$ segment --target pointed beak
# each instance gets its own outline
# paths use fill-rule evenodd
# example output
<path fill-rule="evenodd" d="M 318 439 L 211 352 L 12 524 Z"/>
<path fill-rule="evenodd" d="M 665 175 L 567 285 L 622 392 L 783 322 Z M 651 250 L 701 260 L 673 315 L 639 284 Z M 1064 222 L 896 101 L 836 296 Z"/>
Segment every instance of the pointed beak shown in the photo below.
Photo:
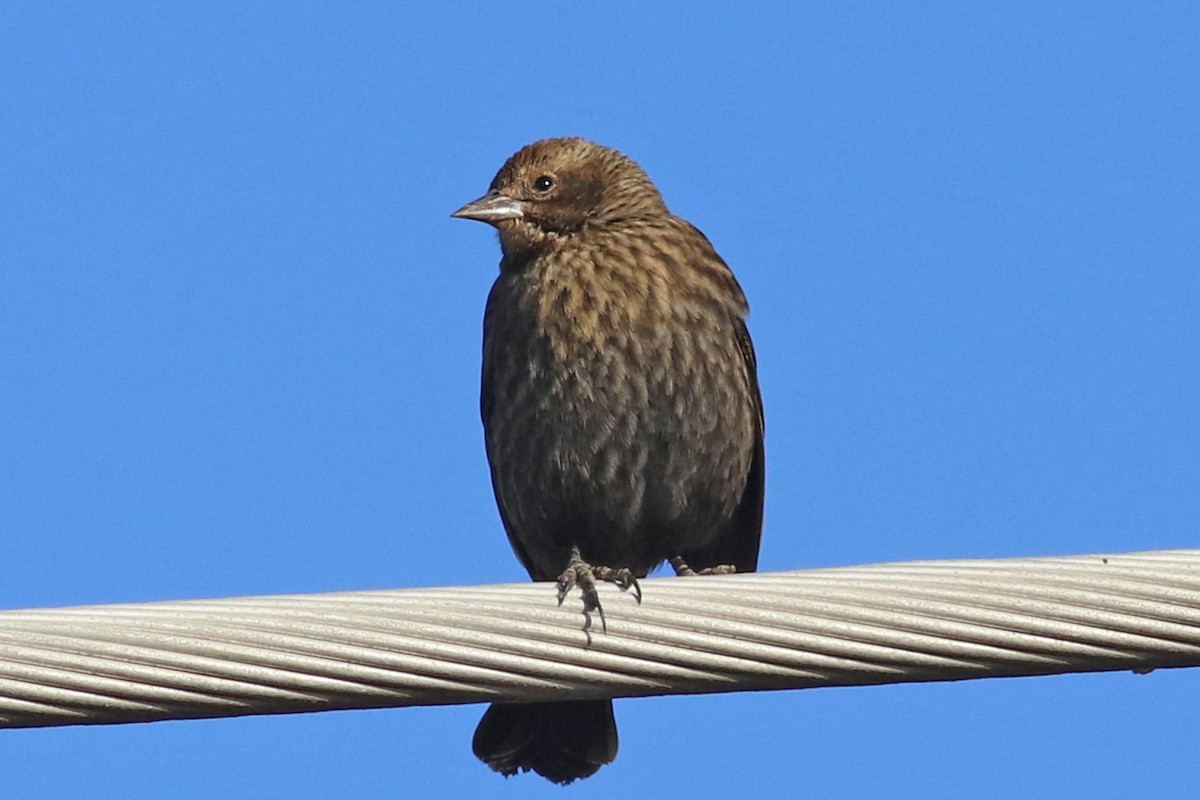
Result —
<path fill-rule="evenodd" d="M 524 217 L 525 202 L 521 201 L 495 191 L 493 191 L 465 205 L 451 214 L 452 217 L 470 219 L 492 224 L 502 220 L 517 219 Z"/>

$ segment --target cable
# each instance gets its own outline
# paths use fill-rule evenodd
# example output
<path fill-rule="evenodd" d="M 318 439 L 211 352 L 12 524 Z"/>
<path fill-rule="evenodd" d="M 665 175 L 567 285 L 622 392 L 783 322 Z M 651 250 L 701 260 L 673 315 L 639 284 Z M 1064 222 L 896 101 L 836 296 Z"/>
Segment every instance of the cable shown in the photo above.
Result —
<path fill-rule="evenodd" d="M 776 573 L 643 580 L 643 603 L 611 586 L 601 586 L 608 632 L 596 623 L 586 630 L 577 591 L 559 608 L 552 584 L 518 584 L 0 611 L 0 728 L 87 724 L 505 700 L 549 700 L 857 685 L 1112 670 L 1137 670 L 1200 665 L 1200 549 L 1101 556 L 917 562 Z"/>

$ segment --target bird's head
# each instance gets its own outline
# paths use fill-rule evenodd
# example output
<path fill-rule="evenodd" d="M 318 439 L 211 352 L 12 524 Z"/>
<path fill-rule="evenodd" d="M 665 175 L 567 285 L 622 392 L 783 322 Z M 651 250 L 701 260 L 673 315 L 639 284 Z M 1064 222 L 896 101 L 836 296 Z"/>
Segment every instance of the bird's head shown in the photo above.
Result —
<path fill-rule="evenodd" d="M 506 254 L 540 247 L 559 237 L 568 236 L 592 225 L 609 225 L 627 220 L 651 218 L 668 214 L 660 194 L 640 166 L 615 150 L 578 138 L 555 138 L 542 140 L 526 146 L 510 157 L 492 181 L 488 193 L 455 211 L 451 216 L 487 222 L 497 228 Z"/>

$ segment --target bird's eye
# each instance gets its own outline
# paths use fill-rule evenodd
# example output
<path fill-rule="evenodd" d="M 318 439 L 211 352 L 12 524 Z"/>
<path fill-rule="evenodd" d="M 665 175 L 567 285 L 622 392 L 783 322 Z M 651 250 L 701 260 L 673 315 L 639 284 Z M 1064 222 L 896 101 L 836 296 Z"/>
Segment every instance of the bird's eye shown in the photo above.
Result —
<path fill-rule="evenodd" d="M 554 176 L 546 175 L 541 175 L 534 180 L 533 185 L 534 190 L 540 193 L 548 192 L 555 184 Z"/>

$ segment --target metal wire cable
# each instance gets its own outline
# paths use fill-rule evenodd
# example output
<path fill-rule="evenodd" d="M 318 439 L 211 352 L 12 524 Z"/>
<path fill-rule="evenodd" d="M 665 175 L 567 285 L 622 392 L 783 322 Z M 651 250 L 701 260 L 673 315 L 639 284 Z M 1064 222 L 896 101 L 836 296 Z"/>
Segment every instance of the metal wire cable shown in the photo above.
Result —
<path fill-rule="evenodd" d="M 92 724 L 358 708 L 519 700 L 569 699 L 856 685 L 1112 670 L 1135 670 L 1200 665 L 1200 549 L 1101 556 L 920 562 L 746 575 L 643 580 L 644 602 L 611 586 L 601 587 L 608 632 L 595 623 L 585 631 L 578 592 L 558 608 L 551 584 L 521 584 L 0 611 L 0 728 Z"/>

